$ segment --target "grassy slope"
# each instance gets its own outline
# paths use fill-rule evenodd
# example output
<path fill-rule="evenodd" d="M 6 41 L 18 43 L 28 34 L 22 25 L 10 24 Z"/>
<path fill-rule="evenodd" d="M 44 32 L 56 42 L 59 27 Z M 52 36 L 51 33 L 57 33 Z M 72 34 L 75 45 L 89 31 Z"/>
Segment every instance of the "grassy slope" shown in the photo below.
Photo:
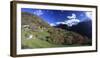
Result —
<path fill-rule="evenodd" d="M 23 30 L 22 28 L 22 48 L 26 49 L 29 48 L 29 49 L 34 48 L 49 48 L 56 47 L 60 47 L 69 46 L 67 45 L 60 45 L 56 44 L 58 45 L 50 43 L 48 41 L 42 40 L 39 38 L 47 39 L 45 37 L 49 35 L 46 31 L 42 32 L 32 32 L 26 31 L 28 32 L 24 31 Z M 27 39 L 25 36 L 25 34 L 34 34 L 34 37 L 31 39 Z M 38 35 L 37 37 L 35 36 Z"/>
<path fill-rule="evenodd" d="M 56 44 L 58 45 L 50 43 L 47 41 L 39 39 L 40 38 L 45 38 L 45 36 L 50 35 L 46 32 L 31 32 L 34 33 L 34 37 L 31 39 L 27 39 L 25 38 L 25 34 L 29 33 L 27 32 L 22 31 L 22 48 L 26 49 L 29 48 L 29 49 L 33 48 L 31 49 L 36 48 L 46 48 L 59 47 L 67 47 L 76 46 L 80 46 L 78 45 L 62 45 Z M 35 37 L 35 35 L 38 35 L 40 37 Z"/>
<path fill-rule="evenodd" d="M 36 48 L 46 48 L 59 47 L 75 47 L 73 46 L 77 47 L 75 46 L 81 46 L 76 44 L 74 45 L 62 45 L 56 44 L 58 45 L 50 43 L 47 41 L 39 39 L 40 38 L 45 38 L 45 36 L 49 35 L 45 32 L 42 32 L 38 33 L 40 32 L 35 32 L 34 37 L 31 39 L 26 39 L 23 35 L 26 35 L 24 34 L 28 32 L 22 32 L 23 34 L 22 35 L 22 48 L 26 49 L 29 48 L 29 49 L 33 48 L 31 49 Z M 37 33 L 39 37 L 35 37 L 35 36 Z"/>
<path fill-rule="evenodd" d="M 30 48 L 44 48 L 53 47 L 54 45 L 42 40 L 38 39 L 31 39 L 29 40 L 24 40 L 23 42 L 24 46 L 27 46 Z M 26 47 L 26 48 L 27 48 L 28 47 Z"/>
<path fill-rule="evenodd" d="M 39 39 L 40 38 L 46 38 L 44 37 L 50 35 L 46 32 L 27 32 L 22 30 L 22 47 L 25 48 L 45 48 L 54 47 L 55 45 L 43 40 Z M 31 39 L 29 39 L 25 38 L 25 34 L 34 34 L 34 37 Z M 37 37 L 35 36 L 38 35 Z"/>

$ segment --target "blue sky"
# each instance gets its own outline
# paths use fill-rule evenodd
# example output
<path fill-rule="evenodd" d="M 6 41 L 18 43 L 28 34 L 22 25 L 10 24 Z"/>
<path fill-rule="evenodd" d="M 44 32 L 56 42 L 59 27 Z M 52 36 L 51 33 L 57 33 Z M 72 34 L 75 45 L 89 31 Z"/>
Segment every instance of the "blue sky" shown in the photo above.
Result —
<path fill-rule="evenodd" d="M 76 23 L 83 22 L 83 21 L 87 21 L 89 19 L 89 20 L 92 20 L 91 16 L 92 17 L 92 12 L 91 11 L 74 11 L 74 10 L 48 10 L 48 9 L 33 9 L 33 8 L 23 8 L 21 9 L 22 12 L 27 12 L 32 14 L 34 14 L 42 18 L 45 21 L 48 23 L 53 25 L 56 25 L 57 22 L 60 22 L 63 23 L 64 22 L 65 23 L 65 20 L 66 22 L 69 21 L 69 22 L 74 20 L 71 20 L 70 18 L 68 18 L 70 16 L 70 17 L 73 16 L 72 14 L 74 14 L 75 15 L 75 18 L 74 19 L 80 20 Z M 75 21 L 75 20 L 74 21 Z"/>

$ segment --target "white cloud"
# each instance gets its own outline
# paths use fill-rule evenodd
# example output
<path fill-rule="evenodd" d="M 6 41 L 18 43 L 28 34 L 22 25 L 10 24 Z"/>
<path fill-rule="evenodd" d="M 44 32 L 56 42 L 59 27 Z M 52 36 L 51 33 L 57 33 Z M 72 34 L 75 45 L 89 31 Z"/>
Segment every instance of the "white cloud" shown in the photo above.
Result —
<path fill-rule="evenodd" d="M 44 14 L 43 13 L 42 10 L 38 10 L 34 11 L 34 15 L 35 14 L 39 16 Z"/>
<path fill-rule="evenodd" d="M 72 16 L 67 16 L 67 18 L 71 19 L 75 19 L 76 18 L 76 14 L 72 13 Z"/>
<path fill-rule="evenodd" d="M 61 24 L 65 24 L 69 26 L 70 27 L 74 26 L 72 25 L 77 25 L 80 21 L 81 20 L 77 19 L 75 14 L 72 14 L 72 16 L 66 16 L 70 19 L 66 19 L 64 22 L 60 22 L 52 23 L 49 25 L 54 26 Z"/>
<path fill-rule="evenodd" d="M 65 22 L 56 22 L 56 24 L 65 24 Z"/>
<path fill-rule="evenodd" d="M 50 23 L 50 26 L 56 26 L 56 24 L 52 23 Z"/>
<path fill-rule="evenodd" d="M 69 26 L 70 27 L 74 26 L 72 25 L 76 25 L 81 21 L 77 19 L 70 19 L 72 20 L 67 20 L 63 22 L 56 22 L 56 24 L 52 24 L 52 27 L 54 25 L 65 24 Z"/>
<path fill-rule="evenodd" d="M 92 12 L 86 12 L 85 14 L 88 18 L 92 19 Z"/>
<path fill-rule="evenodd" d="M 73 19 L 65 21 L 66 24 L 71 27 L 71 26 L 76 25 L 81 21 L 77 19 Z"/>
<path fill-rule="evenodd" d="M 76 14 L 72 13 L 72 16 L 67 16 L 67 18 L 68 18 L 67 20 L 64 21 L 64 22 L 56 22 L 56 24 L 65 24 L 68 25 L 70 28 L 71 26 L 76 25 L 80 22 L 80 20 L 76 18 Z M 68 19 L 70 19 L 68 20 Z"/>

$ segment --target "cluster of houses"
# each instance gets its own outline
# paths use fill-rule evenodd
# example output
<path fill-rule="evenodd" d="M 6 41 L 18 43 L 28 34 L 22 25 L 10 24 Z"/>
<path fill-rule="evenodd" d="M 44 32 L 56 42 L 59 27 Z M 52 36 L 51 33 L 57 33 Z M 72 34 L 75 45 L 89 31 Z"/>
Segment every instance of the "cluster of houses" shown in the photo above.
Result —
<path fill-rule="evenodd" d="M 44 32 L 42 31 L 47 29 L 44 27 L 31 25 L 22 25 L 22 28 L 24 32 L 34 31 L 37 32 Z M 27 39 L 32 39 L 33 38 L 33 34 L 29 34 L 27 37 Z"/>

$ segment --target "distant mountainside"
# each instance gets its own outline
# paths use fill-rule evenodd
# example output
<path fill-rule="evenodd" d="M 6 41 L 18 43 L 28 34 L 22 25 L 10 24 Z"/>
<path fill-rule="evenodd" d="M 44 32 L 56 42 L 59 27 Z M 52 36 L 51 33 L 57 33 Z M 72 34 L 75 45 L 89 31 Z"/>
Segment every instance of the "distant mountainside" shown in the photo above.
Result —
<path fill-rule="evenodd" d="M 65 30 L 63 29 L 50 26 L 49 24 L 44 21 L 43 20 L 43 19 L 38 16 L 36 16 L 36 15 L 25 12 L 22 12 L 21 15 L 21 25 L 22 23 L 21 30 L 21 34 L 22 38 L 21 36 L 22 40 L 21 38 L 22 42 L 22 48 L 38 48 L 42 47 L 40 48 L 49 47 L 60 47 L 64 45 L 64 46 L 71 45 L 69 46 L 78 45 L 91 45 L 91 41 L 92 40 L 88 39 L 88 37 L 80 35 L 81 34 L 71 31 Z"/>
<path fill-rule="evenodd" d="M 90 20 L 82 22 L 81 22 L 78 24 L 71 27 L 68 27 L 68 26 L 64 24 L 60 24 L 54 27 L 60 28 L 71 31 L 76 32 L 82 35 L 86 36 L 91 39 L 92 37 L 92 21 Z"/>

